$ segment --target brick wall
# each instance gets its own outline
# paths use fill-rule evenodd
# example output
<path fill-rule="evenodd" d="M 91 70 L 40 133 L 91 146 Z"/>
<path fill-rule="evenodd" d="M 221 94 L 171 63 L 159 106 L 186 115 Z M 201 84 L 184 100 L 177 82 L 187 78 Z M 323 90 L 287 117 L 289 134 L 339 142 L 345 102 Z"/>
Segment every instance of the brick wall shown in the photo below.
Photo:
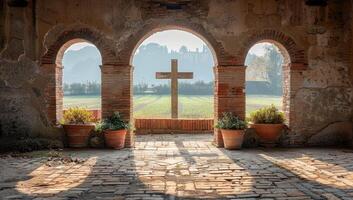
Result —
<path fill-rule="evenodd" d="M 123 116 L 124 120 L 129 121 L 132 119 L 132 73 L 132 67 L 129 65 L 101 65 L 102 95 L 102 118 L 106 117 L 117 111 Z M 133 133 L 129 132 L 126 137 L 126 147 L 133 145 Z"/>
<path fill-rule="evenodd" d="M 232 112 L 237 115 L 242 119 L 245 119 L 245 72 L 246 66 L 219 66 L 214 68 L 215 76 L 215 88 L 214 105 L 215 109 L 214 118 L 217 121 L 221 117 L 223 112 Z M 215 135 L 214 140 L 219 147 L 223 147 L 223 140 L 219 130 L 215 129 Z"/>
<path fill-rule="evenodd" d="M 42 64 L 40 70 L 41 68 L 41 74 L 47 78 L 48 84 L 47 84 L 45 89 L 44 90 L 44 94 L 46 102 L 45 101 L 47 112 L 46 110 L 48 119 L 52 124 L 56 124 L 62 119 L 63 111 L 63 99 L 62 78 L 63 74 L 62 72 L 63 68 L 59 65 L 53 64 Z"/>
<path fill-rule="evenodd" d="M 134 119 L 135 133 L 138 134 L 173 133 L 213 133 L 214 119 L 147 119 L 137 118 L 139 119 Z"/>

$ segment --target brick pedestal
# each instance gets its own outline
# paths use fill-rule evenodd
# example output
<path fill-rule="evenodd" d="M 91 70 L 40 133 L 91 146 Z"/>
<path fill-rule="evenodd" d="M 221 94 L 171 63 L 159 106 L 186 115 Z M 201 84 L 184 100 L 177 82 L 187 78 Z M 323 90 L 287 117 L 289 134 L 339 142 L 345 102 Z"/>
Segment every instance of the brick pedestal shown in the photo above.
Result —
<path fill-rule="evenodd" d="M 219 66 L 214 68 L 215 76 L 215 93 L 214 97 L 215 109 L 215 117 L 214 115 L 215 123 L 221 117 L 223 112 L 232 112 L 237 115 L 242 119 L 245 119 L 245 72 L 246 66 Z M 218 147 L 223 147 L 223 140 L 221 134 L 219 130 L 215 129 L 214 139 Z"/>

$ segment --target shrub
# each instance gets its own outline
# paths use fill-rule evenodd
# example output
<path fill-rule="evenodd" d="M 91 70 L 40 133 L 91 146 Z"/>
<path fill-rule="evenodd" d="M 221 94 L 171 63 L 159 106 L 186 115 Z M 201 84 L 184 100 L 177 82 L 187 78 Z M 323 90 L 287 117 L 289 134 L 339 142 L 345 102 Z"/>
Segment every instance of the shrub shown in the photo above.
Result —
<path fill-rule="evenodd" d="M 76 107 L 72 108 L 69 108 L 64 114 L 62 124 L 85 124 L 90 123 L 95 121 L 91 112 L 84 108 Z"/>
<path fill-rule="evenodd" d="M 251 113 L 250 116 L 249 120 L 253 123 L 258 124 L 280 124 L 285 122 L 284 114 L 281 112 L 272 104 L 272 105 L 264 107 L 258 110 Z"/>
<path fill-rule="evenodd" d="M 215 127 L 221 129 L 227 129 L 238 130 L 242 130 L 246 128 L 246 123 L 242 120 L 237 117 L 238 116 L 233 115 L 233 113 L 227 112 L 225 113 L 223 113 L 223 117 L 219 120 L 218 121 Z"/>
<path fill-rule="evenodd" d="M 103 119 L 102 122 L 97 124 L 96 127 L 96 132 L 102 132 L 105 130 L 114 130 L 129 129 L 130 127 L 128 123 L 123 120 L 119 112 L 115 112 L 115 113 L 107 118 Z"/>

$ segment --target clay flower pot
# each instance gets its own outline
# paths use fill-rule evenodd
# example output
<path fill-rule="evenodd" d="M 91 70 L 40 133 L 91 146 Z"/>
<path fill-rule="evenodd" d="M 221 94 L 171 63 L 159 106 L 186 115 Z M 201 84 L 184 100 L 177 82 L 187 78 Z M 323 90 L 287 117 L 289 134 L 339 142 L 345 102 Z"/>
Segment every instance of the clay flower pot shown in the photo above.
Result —
<path fill-rule="evenodd" d="M 127 131 L 126 129 L 121 129 L 123 130 L 107 130 L 104 132 L 106 145 L 109 147 L 116 149 L 120 149 L 124 148 L 125 140 L 125 138 Z"/>
<path fill-rule="evenodd" d="M 87 147 L 88 145 L 88 140 L 91 132 L 95 127 L 95 125 L 93 124 L 64 124 L 63 127 L 68 138 L 69 147 L 76 147 L 74 148 L 83 147 Z"/>
<path fill-rule="evenodd" d="M 224 143 L 225 148 L 228 149 L 232 150 L 237 149 L 241 149 L 244 137 L 244 130 L 239 130 L 225 129 L 221 129 L 221 131 Z"/>
<path fill-rule="evenodd" d="M 284 126 L 283 124 L 253 124 L 252 123 L 251 128 L 254 128 L 256 132 L 260 139 L 260 144 L 267 147 L 273 147 L 275 146 L 277 141 L 279 138 L 281 133 Z"/>

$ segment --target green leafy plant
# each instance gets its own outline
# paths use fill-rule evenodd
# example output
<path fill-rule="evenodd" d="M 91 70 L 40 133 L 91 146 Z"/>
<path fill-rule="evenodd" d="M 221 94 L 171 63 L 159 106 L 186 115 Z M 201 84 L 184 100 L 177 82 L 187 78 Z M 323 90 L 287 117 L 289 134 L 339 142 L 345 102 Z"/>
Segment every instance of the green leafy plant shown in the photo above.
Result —
<path fill-rule="evenodd" d="M 119 112 L 115 112 L 114 114 L 102 120 L 102 122 L 97 124 L 96 127 L 96 132 L 102 132 L 105 130 L 116 130 L 129 129 L 130 127 L 129 123 L 128 123 L 122 119 L 122 117 Z"/>
<path fill-rule="evenodd" d="M 221 129 L 227 129 L 238 130 L 242 130 L 246 128 L 246 122 L 240 119 L 232 113 L 230 112 L 225 112 L 224 114 L 223 112 L 223 117 L 219 120 L 218 121 L 215 127 Z"/>
<path fill-rule="evenodd" d="M 283 112 L 280 112 L 272 103 L 272 105 L 264 107 L 258 110 L 251 113 L 250 116 L 249 120 L 253 123 L 256 124 L 279 124 L 284 123 L 285 120 Z"/>
<path fill-rule="evenodd" d="M 64 112 L 64 114 L 63 119 L 61 123 L 64 124 L 85 124 L 94 122 L 93 114 L 89 111 L 87 109 L 78 107 L 73 107 L 75 108 L 70 108 Z"/>

